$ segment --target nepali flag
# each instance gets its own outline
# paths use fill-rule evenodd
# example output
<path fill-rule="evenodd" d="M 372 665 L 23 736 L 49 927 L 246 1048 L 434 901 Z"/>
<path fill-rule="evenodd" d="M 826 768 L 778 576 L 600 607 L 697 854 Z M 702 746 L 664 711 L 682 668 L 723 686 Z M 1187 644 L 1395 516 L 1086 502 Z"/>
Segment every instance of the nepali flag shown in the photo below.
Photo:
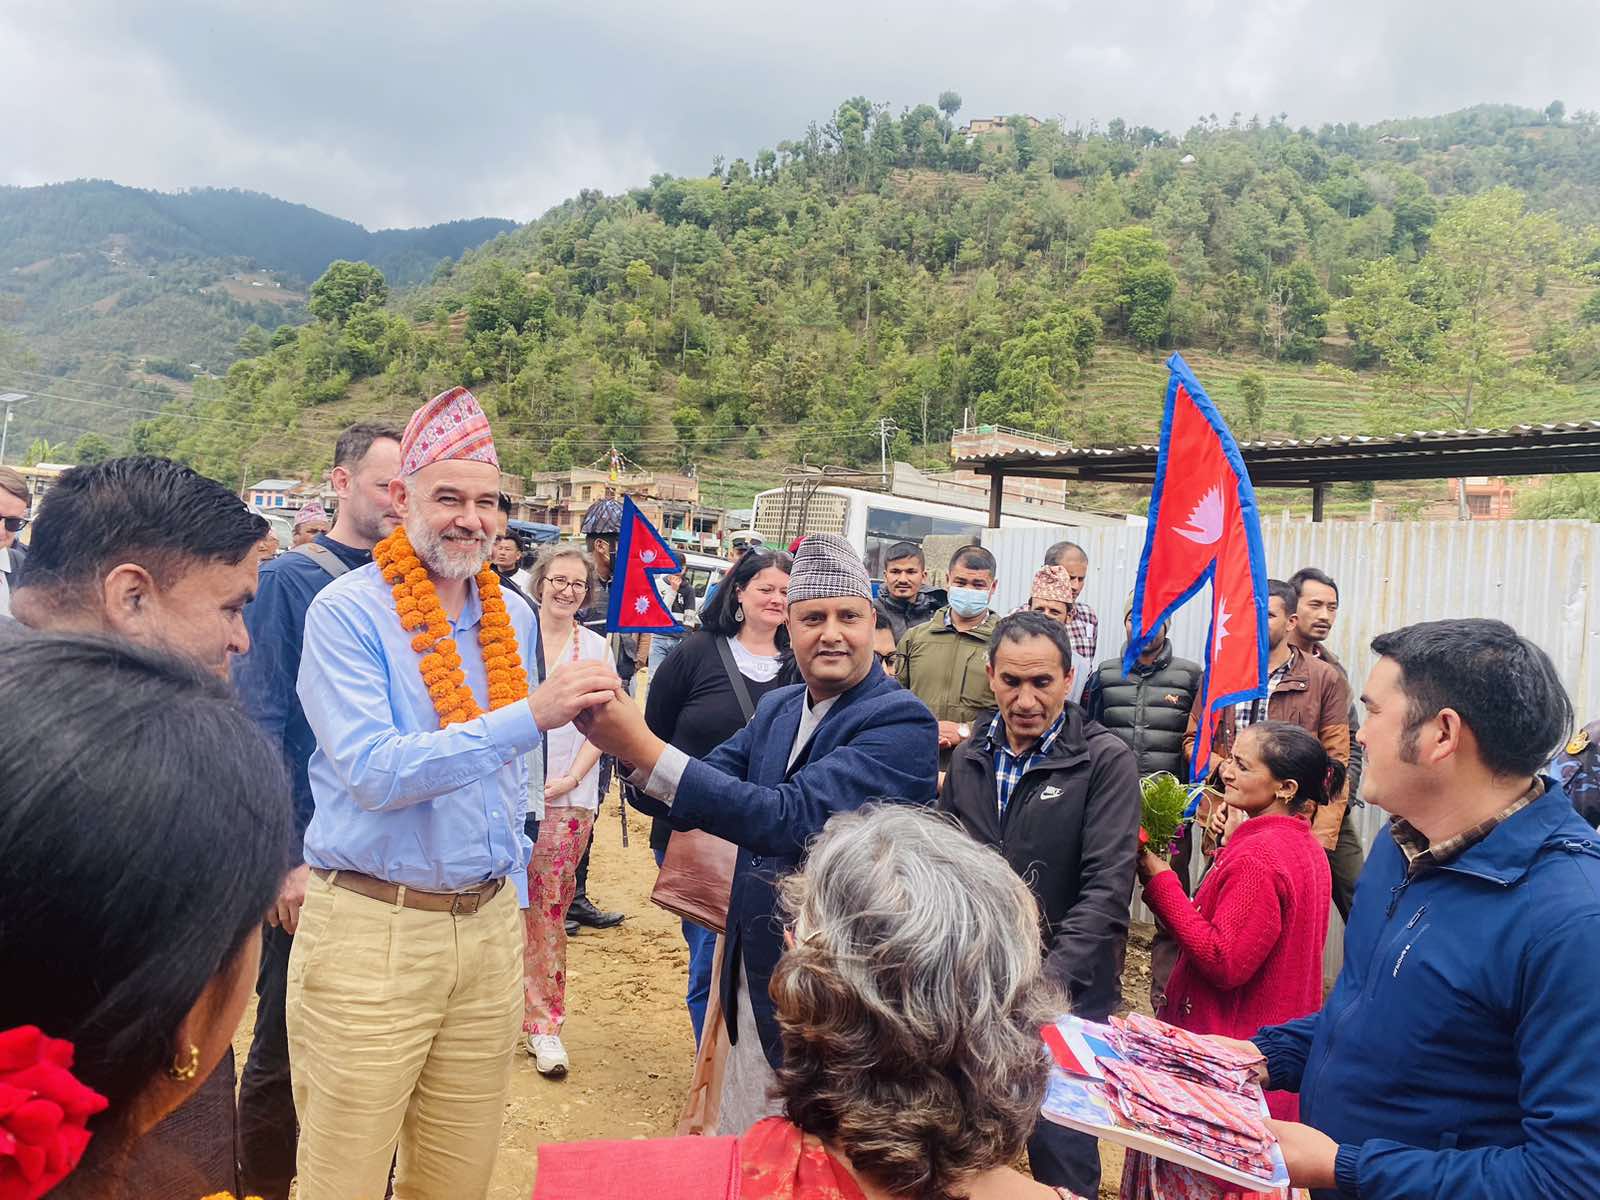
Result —
<path fill-rule="evenodd" d="M 683 562 L 638 508 L 631 497 L 625 497 L 607 619 L 607 633 L 681 633 L 685 629 L 672 615 L 661 599 L 655 584 L 656 576 L 683 572 Z"/>
<path fill-rule="evenodd" d="M 1192 778 L 1204 777 L 1219 711 L 1231 704 L 1266 695 L 1268 649 L 1267 579 L 1258 512 L 1251 484 L 1236 444 L 1219 412 L 1178 353 L 1167 360 L 1170 375 L 1146 533 L 1133 599 L 1131 636 L 1124 657 L 1124 672 L 1130 672 L 1138 656 L 1172 614 L 1209 582 L 1211 586 L 1212 619 L 1207 642 L 1201 707 L 1192 763 Z"/>

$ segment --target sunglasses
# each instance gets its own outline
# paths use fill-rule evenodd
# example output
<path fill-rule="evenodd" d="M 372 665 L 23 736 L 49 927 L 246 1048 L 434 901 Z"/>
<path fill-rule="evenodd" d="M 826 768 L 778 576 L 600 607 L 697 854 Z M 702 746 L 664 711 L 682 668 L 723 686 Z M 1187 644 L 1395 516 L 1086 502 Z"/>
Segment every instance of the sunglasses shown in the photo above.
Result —
<path fill-rule="evenodd" d="M 30 517 L 5 517 L 3 521 L 4 528 L 8 531 L 14 533 L 22 531 L 30 522 Z"/>

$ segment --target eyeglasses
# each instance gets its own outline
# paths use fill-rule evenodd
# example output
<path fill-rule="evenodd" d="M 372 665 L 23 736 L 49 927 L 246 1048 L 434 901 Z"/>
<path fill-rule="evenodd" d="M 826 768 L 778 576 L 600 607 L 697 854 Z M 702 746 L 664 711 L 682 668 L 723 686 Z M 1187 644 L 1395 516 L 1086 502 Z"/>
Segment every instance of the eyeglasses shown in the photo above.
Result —
<path fill-rule="evenodd" d="M 579 579 L 573 580 L 560 577 L 547 577 L 544 583 L 555 593 L 560 593 L 570 591 L 576 592 L 581 594 L 587 590 L 587 581 Z"/>
<path fill-rule="evenodd" d="M 5 517 L 3 521 L 4 528 L 8 531 L 14 533 L 22 531 L 30 522 L 30 517 Z"/>
<path fill-rule="evenodd" d="M 877 656 L 884 670 L 890 673 L 897 673 L 902 657 L 898 650 L 885 653 L 879 653 Z"/>

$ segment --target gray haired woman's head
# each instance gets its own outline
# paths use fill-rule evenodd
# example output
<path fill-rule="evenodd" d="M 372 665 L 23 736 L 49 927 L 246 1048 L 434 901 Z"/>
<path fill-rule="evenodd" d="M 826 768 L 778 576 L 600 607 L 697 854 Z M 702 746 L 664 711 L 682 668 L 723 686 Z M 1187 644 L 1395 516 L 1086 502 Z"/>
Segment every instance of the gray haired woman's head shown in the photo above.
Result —
<path fill-rule="evenodd" d="M 793 1123 L 839 1146 L 857 1169 L 894 1194 L 953 1200 L 973 1173 L 1014 1162 L 1036 1122 L 1050 1067 L 1039 1028 L 1066 1008 L 1064 999 L 1043 978 L 1038 908 L 1028 888 L 995 851 L 979 844 L 949 820 L 920 808 L 884 803 L 834 817 L 811 848 L 804 869 L 780 885 L 793 940 L 771 982 L 785 1052 L 779 1087 Z"/>

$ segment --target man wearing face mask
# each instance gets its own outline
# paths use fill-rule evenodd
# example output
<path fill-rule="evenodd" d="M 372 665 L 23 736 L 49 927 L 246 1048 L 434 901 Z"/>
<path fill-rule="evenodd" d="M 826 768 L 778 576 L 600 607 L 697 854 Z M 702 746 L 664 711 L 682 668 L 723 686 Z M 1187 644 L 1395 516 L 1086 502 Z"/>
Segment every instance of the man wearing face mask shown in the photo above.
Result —
<path fill-rule="evenodd" d="M 995 701 L 986 672 L 986 652 L 998 618 L 990 608 L 996 585 L 996 563 L 992 553 L 980 546 L 972 545 L 960 548 L 952 558 L 947 575 L 948 603 L 927 623 L 908 630 L 899 643 L 898 677 L 902 685 L 925 703 L 938 721 L 941 771 L 948 766 L 951 749 L 969 736 L 973 719 L 994 709 Z"/>

